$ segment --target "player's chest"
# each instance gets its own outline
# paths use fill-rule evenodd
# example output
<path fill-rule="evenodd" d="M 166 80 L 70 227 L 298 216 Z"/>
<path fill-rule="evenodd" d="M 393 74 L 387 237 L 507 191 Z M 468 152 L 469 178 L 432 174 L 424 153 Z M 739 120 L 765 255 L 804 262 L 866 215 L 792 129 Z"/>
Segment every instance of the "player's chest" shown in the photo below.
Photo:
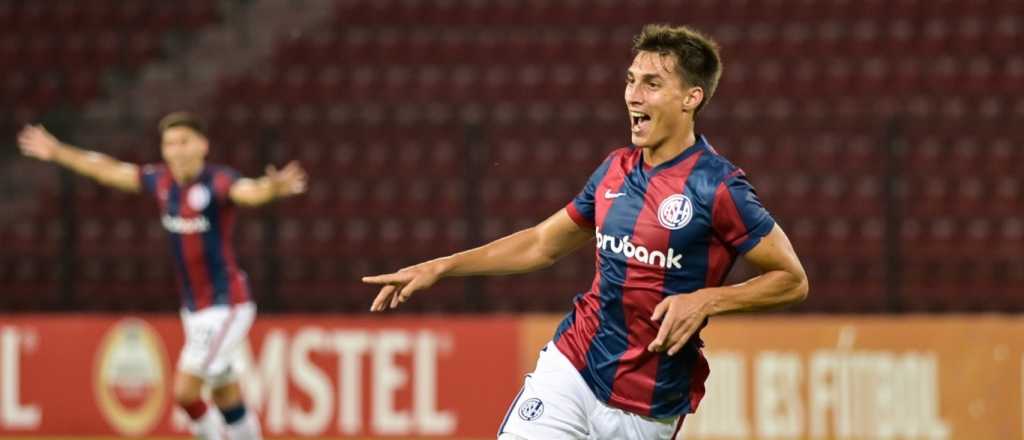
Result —
<path fill-rule="evenodd" d="M 683 179 L 654 179 L 632 176 L 617 179 L 608 179 L 595 187 L 595 224 L 602 234 L 620 237 L 630 236 L 633 241 L 644 241 L 654 244 L 683 248 L 694 241 L 706 239 L 710 233 L 711 207 L 704 201 L 708 198 L 701 192 L 701 188 Z"/>
<path fill-rule="evenodd" d="M 168 185 L 157 190 L 156 195 L 162 212 L 166 214 L 184 217 L 199 216 L 212 209 L 215 205 L 209 185 L 204 182 L 198 182 L 186 186 Z"/>

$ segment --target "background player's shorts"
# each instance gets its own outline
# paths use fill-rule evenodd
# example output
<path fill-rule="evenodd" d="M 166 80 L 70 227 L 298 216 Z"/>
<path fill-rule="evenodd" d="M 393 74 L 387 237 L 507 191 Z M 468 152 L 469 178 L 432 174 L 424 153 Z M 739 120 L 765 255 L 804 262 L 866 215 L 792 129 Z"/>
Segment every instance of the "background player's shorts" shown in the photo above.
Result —
<path fill-rule="evenodd" d="M 507 438 L 521 438 L 530 440 L 589 439 L 671 439 L 677 430 L 679 417 L 656 419 L 645 417 L 608 406 L 597 399 L 573 365 L 550 341 L 540 353 L 535 370 L 526 376 L 523 388 L 513 402 L 499 430 L 499 439 L 505 433 Z"/>
<path fill-rule="evenodd" d="M 185 344 L 181 351 L 178 362 L 178 370 L 205 379 L 209 385 L 216 387 L 234 380 L 238 365 L 239 346 L 244 340 L 256 316 L 256 307 L 252 302 L 239 304 L 210 306 L 194 313 L 182 308 L 181 315 L 185 338 Z"/>

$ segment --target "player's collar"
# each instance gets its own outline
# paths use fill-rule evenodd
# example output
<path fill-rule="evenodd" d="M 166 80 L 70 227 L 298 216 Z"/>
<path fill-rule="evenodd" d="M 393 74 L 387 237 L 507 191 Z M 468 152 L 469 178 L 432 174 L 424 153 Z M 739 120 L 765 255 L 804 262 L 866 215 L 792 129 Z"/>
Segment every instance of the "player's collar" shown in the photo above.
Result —
<path fill-rule="evenodd" d="M 209 171 L 209 166 L 205 161 L 199 172 L 195 176 L 188 180 L 183 182 L 179 182 L 172 174 L 171 179 L 172 183 L 177 186 L 183 188 L 204 180 L 207 175 Z M 171 170 L 167 167 L 169 175 Z"/>
<path fill-rule="evenodd" d="M 686 159 L 699 151 L 710 147 L 704 135 L 700 134 L 696 134 L 696 140 L 694 144 L 686 148 L 673 158 L 654 167 L 648 167 L 643 159 L 643 150 L 639 149 L 639 159 L 638 164 L 644 172 L 651 174 L 655 174 L 661 171 L 672 167 Z"/>

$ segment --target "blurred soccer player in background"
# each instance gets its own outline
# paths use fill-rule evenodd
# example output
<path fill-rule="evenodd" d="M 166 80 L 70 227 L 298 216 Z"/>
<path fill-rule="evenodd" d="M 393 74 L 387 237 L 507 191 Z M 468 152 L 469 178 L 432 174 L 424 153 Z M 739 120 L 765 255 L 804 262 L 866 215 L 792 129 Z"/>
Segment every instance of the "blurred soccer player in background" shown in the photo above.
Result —
<path fill-rule="evenodd" d="M 237 349 L 252 325 L 256 312 L 245 272 L 238 267 L 232 242 L 237 206 L 259 206 L 277 199 L 303 193 L 306 187 L 305 171 L 294 161 L 279 171 L 270 165 L 261 178 L 244 178 L 231 168 L 205 163 L 209 145 L 201 120 L 189 113 L 179 112 L 165 116 L 159 123 L 163 164 L 139 166 L 63 143 L 40 126 L 26 126 L 17 137 L 23 155 L 58 164 L 107 186 L 129 192 L 144 192 L 158 199 L 162 225 L 168 231 L 183 304 L 181 312 L 186 342 L 179 356 L 174 387 L 176 402 L 191 416 L 193 433 L 204 439 L 248 440 L 261 438 L 258 417 L 246 409 L 236 375 Z M 204 401 L 201 394 L 204 384 L 210 387 L 213 400 L 223 416 L 225 427 Z"/>
<path fill-rule="evenodd" d="M 539 224 L 477 248 L 421 263 L 390 274 L 365 277 L 364 282 L 383 285 L 371 307 L 374 312 L 396 307 L 417 291 L 431 286 L 442 277 L 523 273 L 545 268 L 596 237 L 597 269 L 591 288 L 574 299 L 573 309 L 564 319 L 502 421 L 498 439 L 670 439 L 677 433 L 686 414 L 697 409 L 709 371 L 699 334 L 709 317 L 723 313 L 764 309 L 803 301 L 808 292 L 808 280 L 790 241 L 759 200 L 743 172 L 714 150 L 706 137 L 694 131 L 695 116 L 711 99 L 723 70 L 716 42 L 690 28 L 649 25 L 634 39 L 634 60 L 626 72 L 625 101 L 631 124 L 631 146 L 613 151 L 592 175 L 582 191 L 566 207 Z M 760 270 L 762 274 L 737 285 L 721 286 L 738 255 Z"/>

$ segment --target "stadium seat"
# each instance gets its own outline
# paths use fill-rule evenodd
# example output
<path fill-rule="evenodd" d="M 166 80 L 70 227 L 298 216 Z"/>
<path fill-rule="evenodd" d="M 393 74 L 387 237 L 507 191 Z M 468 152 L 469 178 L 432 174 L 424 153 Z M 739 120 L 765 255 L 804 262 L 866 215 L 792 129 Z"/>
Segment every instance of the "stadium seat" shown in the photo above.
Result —
<path fill-rule="evenodd" d="M 622 100 L 622 69 L 630 61 L 629 40 L 641 24 L 679 15 L 677 0 L 577 2 L 375 1 L 336 2 L 324 25 L 278 36 L 256 68 L 217 78 L 206 109 L 214 142 L 213 157 L 251 175 L 259 175 L 266 159 L 298 158 L 312 175 L 307 195 L 241 216 L 237 233 L 238 252 L 256 285 L 269 280 L 268 251 L 314 267 L 308 271 L 281 264 L 280 306 L 286 310 L 365 311 L 365 287 L 332 269 L 371 259 L 362 272 L 389 270 L 508 233 L 536 223 L 568 202 L 610 151 L 629 142 Z M 726 69 L 713 103 L 699 115 L 698 127 L 724 155 L 741 165 L 814 274 L 815 295 L 801 311 L 867 313 L 885 311 L 889 303 L 875 260 L 885 252 L 886 165 L 896 159 L 895 204 L 902 216 L 898 246 L 907 258 L 900 297 L 907 311 L 1024 310 L 1017 281 L 998 274 L 1013 270 L 1024 246 L 1018 148 L 1024 105 L 1013 98 L 1024 92 L 1024 59 L 1017 52 L 1024 26 L 1019 2 L 883 0 L 823 4 L 700 0 L 686 3 L 687 21 L 715 36 L 723 46 Z M 0 2 L 0 61 L 9 71 L 0 82 L 11 120 L 0 128 L 12 137 L 19 123 L 32 121 L 63 104 L 81 110 L 108 93 L 108 79 L 132 76 L 164 56 L 165 42 L 188 38 L 207 25 L 223 25 L 218 4 L 200 0 L 158 4 L 93 0 L 89 2 Z M 89 258 L 165 258 L 166 238 L 149 205 L 85 182 L 75 185 L 79 250 Z M 589 253 L 537 275 L 485 282 L 488 292 L 480 303 L 468 302 L 464 283 L 440 287 L 437 301 L 413 301 L 409 309 L 423 313 L 478 308 L 511 312 L 564 310 L 572 292 L 589 287 L 594 256 Z M 79 301 L 110 292 L 90 307 L 153 310 L 174 306 L 173 287 L 152 287 L 151 277 L 173 285 L 172 276 L 149 263 L 83 262 Z M 57 192 L 52 190 L 33 219 L 0 228 L 0 261 L 20 252 L 50 252 L 61 240 Z M 158 160 L 157 151 L 137 152 L 138 139 L 120 137 L 109 148 L 121 158 Z M 55 291 L 47 280 L 29 277 L 11 285 L 14 292 Z M 983 264 L 941 264 L 934 261 L 952 252 Z M 927 278 L 930 270 L 950 273 L 941 283 Z M 52 35 L 53 28 L 69 30 L 67 38 Z"/>

